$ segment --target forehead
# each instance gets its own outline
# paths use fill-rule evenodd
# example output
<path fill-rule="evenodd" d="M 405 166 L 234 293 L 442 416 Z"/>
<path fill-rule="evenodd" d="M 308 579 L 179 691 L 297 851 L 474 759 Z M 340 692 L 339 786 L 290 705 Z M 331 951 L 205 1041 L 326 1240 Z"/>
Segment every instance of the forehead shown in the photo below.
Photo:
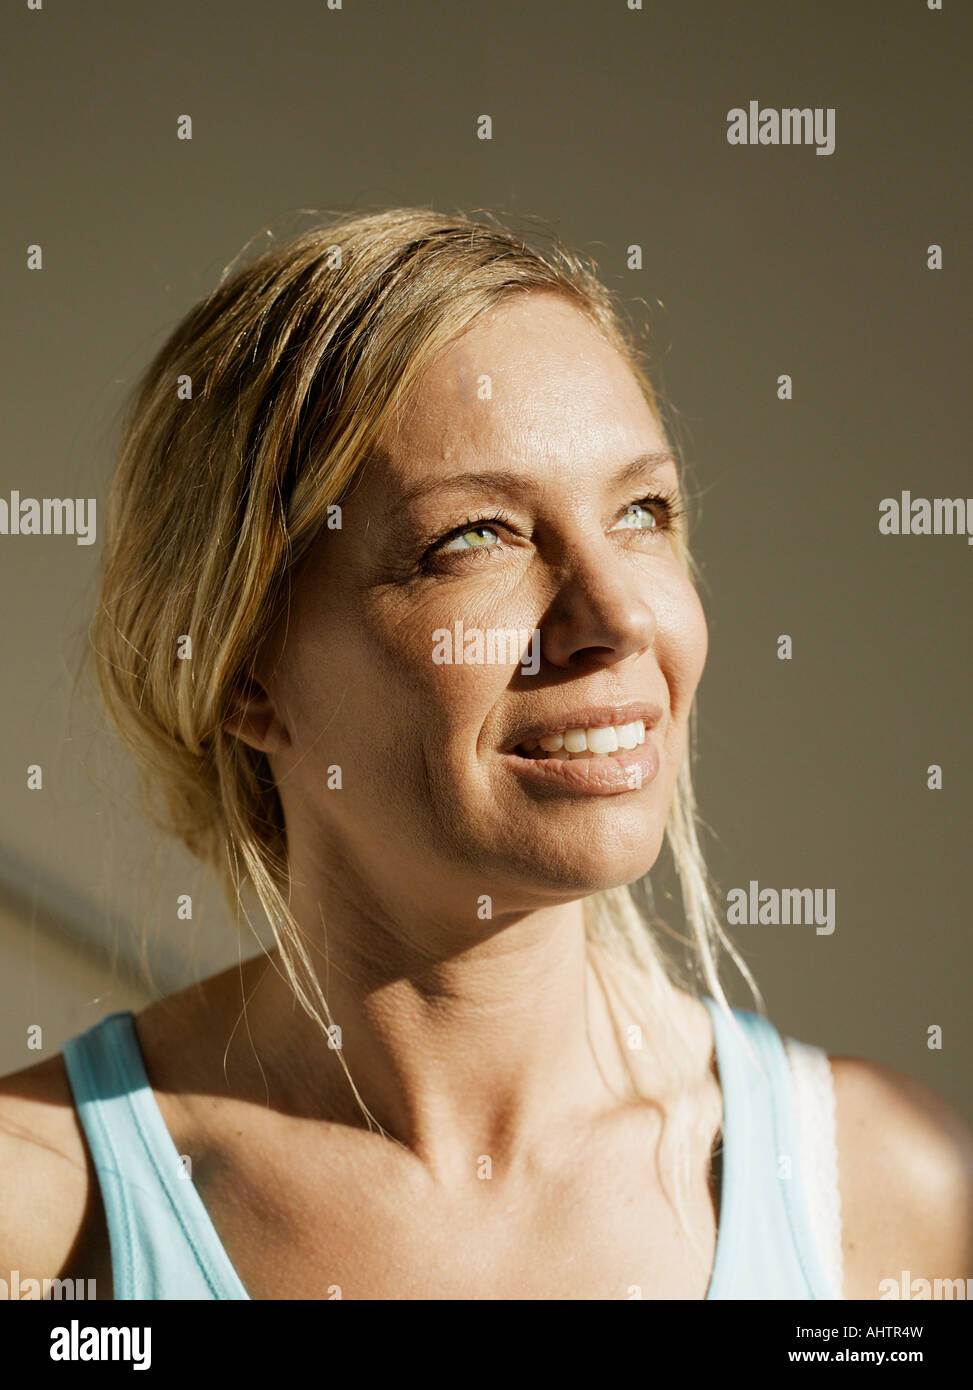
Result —
<path fill-rule="evenodd" d="M 582 312 L 559 295 L 519 294 L 484 314 L 435 361 L 383 433 L 380 448 L 385 485 L 405 493 L 418 481 L 431 481 L 466 467 L 489 465 L 537 475 L 588 475 L 602 467 L 607 471 L 641 451 L 664 448 L 663 437 L 630 366 Z"/>

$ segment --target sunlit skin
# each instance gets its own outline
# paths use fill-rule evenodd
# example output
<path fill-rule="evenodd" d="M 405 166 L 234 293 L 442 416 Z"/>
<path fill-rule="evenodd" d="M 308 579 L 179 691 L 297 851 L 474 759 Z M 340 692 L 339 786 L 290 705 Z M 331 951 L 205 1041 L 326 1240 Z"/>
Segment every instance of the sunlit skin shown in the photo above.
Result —
<path fill-rule="evenodd" d="M 591 892 L 638 879 L 657 859 L 706 646 L 705 621 L 654 496 L 678 497 L 679 479 L 671 461 L 621 480 L 620 469 L 666 447 L 629 368 L 574 307 L 547 293 L 510 301 L 479 320 L 429 371 L 344 504 L 342 530 L 324 532 L 297 574 L 288 620 L 268 636 L 249 705 L 229 719 L 230 732 L 267 753 L 285 810 L 293 884 L 290 905 L 313 955 L 354 1082 L 387 1135 L 370 1132 L 339 1063 L 278 972 L 261 956 L 141 1010 L 135 1023 L 153 1094 L 177 1155 L 191 1156 L 192 1180 L 232 1265 L 252 1298 L 473 1298 L 706 1298 L 716 1245 L 719 1198 L 711 1149 L 721 1130 L 722 1099 L 708 1014 L 701 1001 L 674 990 L 675 1017 L 690 1047 L 684 1080 L 668 1084 L 651 1045 L 660 1035 L 640 982 L 629 1003 L 648 1045 L 624 1055 L 587 957 L 581 906 Z M 888 1275 L 964 1276 L 969 1272 L 973 1153 L 969 1132 L 937 1095 L 876 1062 L 833 1057 L 846 1298 L 875 1299 Z M 34 1277 L 96 1278 L 101 1299 L 114 1288 L 108 1228 L 61 1057 L 57 1055 L 0 1082 L 0 1267 Z M 638 700 L 657 706 L 658 773 L 639 787 L 595 795 L 536 781 L 504 751 L 525 726 L 572 710 Z M 534 677 L 500 665 L 436 664 L 432 633 L 460 619 L 464 628 L 540 630 L 543 662 Z M 663 1173 L 660 1106 L 695 1119 L 682 1228 L 673 1209 L 672 1164 Z M 513 477 L 447 493 L 446 475 L 501 470 Z M 435 482 L 421 502 L 405 494 Z"/>
<path fill-rule="evenodd" d="M 628 365 L 575 307 L 547 293 L 513 300 L 485 316 L 434 364 L 344 505 L 342 530 L 325 533 L 298 578 L 286 628 L 268 647 L 257 698 L 235 731 L 268 753 L 284 807 L 294 884 L 292 911 L 313 932 L 326 922 L 331 974 L 327 995 L 353 1075 L 375 1116 L 438 1171 L 468 1172 L 471 1148 L 501 1157 L 549 1122 L 552 1107 L 609 1103 L 585 1036 L 583 895 L 637 879 L 653 865 L 661 846 L 692 700 L 706 656 L 706 625 L 696 592 L 678 561 L 663 495 L 679 506 L 676 462 L 657 459 L 623 474 L 636 457 L 665 455 L 666 443 Z M 515 774 L 504 751 L 523 724 L 574 709 L 636 700 L 659 704 L 659 773 L 643 787 L 605 796 L 539 791 Z M 435 664 L 432 633 L 459 620 L 465 627 L 540 630 L 542 662 L 535 676 L 508 665 Z M 249 1008 L 250 1031 L 271 1050 L 307 1050 L 310 1026 L 296 1029 L 284 989 L 264 985 Z M 515 475 L 503 485 L 467 481 L 406 500 L 417 484 L 500 469 Z M 464 526 L 501 508 L 506 522 Z M 328 769 L 342 767 L 342 790 L 328 789 Z M 487 376 L 493 397 L 479 400 L 474 385 Z M 488 894 L 492 917 L 477 910 Z"/>

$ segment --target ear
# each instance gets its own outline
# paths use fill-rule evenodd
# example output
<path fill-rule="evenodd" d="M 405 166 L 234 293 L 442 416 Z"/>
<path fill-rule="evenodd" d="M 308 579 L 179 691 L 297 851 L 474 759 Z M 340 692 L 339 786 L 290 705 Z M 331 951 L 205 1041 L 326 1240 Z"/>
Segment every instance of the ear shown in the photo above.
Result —
<path fill-rule="evenodd" d="M 252 679 L 248 679 L 241 691 L 234 709 L 223 725 L 227 731 L 254 749 L 269 754 L 278 752 L 290 743 L 289 733 L 278 716 L 270 697 L 262 685 Z"/>

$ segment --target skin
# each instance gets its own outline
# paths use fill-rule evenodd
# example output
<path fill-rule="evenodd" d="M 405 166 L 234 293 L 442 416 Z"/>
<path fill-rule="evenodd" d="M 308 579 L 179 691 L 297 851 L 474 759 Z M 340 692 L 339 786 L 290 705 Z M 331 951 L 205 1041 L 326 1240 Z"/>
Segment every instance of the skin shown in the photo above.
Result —
<path fill-rule="evenodd" d="M 633 513 L 630 505 L 680 485 L 674 462 L 660 462 L 621 482 L 616 475 L 636 457 L 667 446 L 627 366 L 574 308 L 552 295 L 531 295 L 493 309 L 434 364 L 344 504 L 342 530 L 327 533 L 299 571 L 286 624 L 270 635 L 249 703 L 231 719 L 231 732 L 268 755 L 285 810 L 294 889 L 290 907 L 311 938 L 348 1066 L 372 1114 L 396 1142 L 368 1131 L 339 1065 L 277 971 L 259 959 L 144 1010 L 136 1025 L 157 1102 L 229 1255 L 253 1297 L 412 1297 L 629 1297 L 704 1298 L 715 1248 L 718 1199 L 710 1153 L 720 1128 L 721 1099 L 708 1014 L 699 1002 L 677 992 L 677 1016 L 690 1048 L 684 1096 L 699 1120 L 687 1212 L 692 1241 L 677 1226 L 655 1158 L 660 1107 L 673 1099 L 648 1050 L 624 1058 L 585 955 L 582 897 L 643 875 L 658 856 L 707 641 L 704 614 L 655 503 Z M 968 1274 L 971 1138 L 952 1111 L 925 1089 L 868 1061 L 833 1058 L 848 1297 L 876 1297 L 878 1280 L 903 1269 Z M 0 1158 L 10 1199 L 0 1211 L 0 1268 L 91 1277 L 111 1289 L 104 1216 L 59 1057 L 0 1082 Z M 502 752 L 525 721 L 637 698 L 659 703 L 659 774 L 641 788 L 603 797 L 553 794 L 521 780 Z M 502 665 L 436 664 L 431 635 L 460 618 L 465 627 L 541 630 L 542 667 L 534 677 Z M 446 492 L 446 475 L 503 468 L 515 478 Z M 463 527 L 500 506 L 508 519 L 483 532 Z M 441 485 L 418 501 L 404 496 L 417 482 Z M 487 402 L 474 389 L 485 373 L 493 385 Z M 334 765 L 342 767 L 342 789 L 327 786 Z"/>

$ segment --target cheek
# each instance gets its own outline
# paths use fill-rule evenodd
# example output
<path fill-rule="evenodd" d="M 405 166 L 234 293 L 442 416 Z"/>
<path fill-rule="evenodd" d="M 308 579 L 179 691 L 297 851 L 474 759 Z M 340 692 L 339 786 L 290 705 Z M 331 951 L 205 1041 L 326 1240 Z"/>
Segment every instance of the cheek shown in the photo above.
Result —
<path fill-rule="evenodd" d="M 705 665 L 708 649 L 708 631 L 704 611 L 696 590 L 689 579 L 680 576 L 657 606 L 658 628 L 656 644 L 658 659 L 669 688 L 673 718 L 686 718 Z"/>
<path fill-rule="evenodd" d="M 496 618 L 437 600 L 405 602 L 366 601 L 349 617 L 333 610 L 292 630 L 292 659 L 286 676 L 295 740 L 312 764 L 352 759 L 376 786 L 376 770 L 388 768 L 397 787 L 424 788 L 457 758 L 467 757 L 484 719 L 510 680 L 510 671 L 500 665 L 447 660 L 453 643 L 444 641 L 442 632 L 453 635 L 455 622 L 461 619 L 463 630 L 493 624 Z M 395 796 L 386 782 L 386 794 Z"/>

